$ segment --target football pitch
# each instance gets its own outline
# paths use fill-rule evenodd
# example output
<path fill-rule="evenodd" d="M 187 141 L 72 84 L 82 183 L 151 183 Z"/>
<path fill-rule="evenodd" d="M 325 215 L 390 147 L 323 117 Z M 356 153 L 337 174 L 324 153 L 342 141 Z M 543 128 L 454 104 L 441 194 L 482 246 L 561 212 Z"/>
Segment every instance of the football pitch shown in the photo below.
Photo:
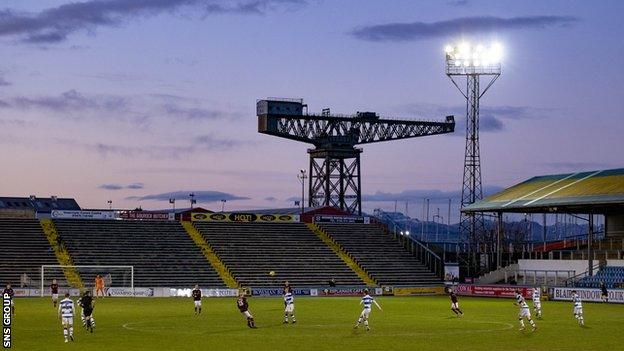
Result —
<path fill-rule="evenodd" d="M 75 341 L 64 344 L 61 325 L 49 298 L 16 299 L 16 313 L 12 322 L 12 341 L 14 350 L 186 350 L 404 350 L 621 350 L 624 343 L 624 305 L 584 303 L 586 327 L 579 327 L 572 315 L 572 303 L 543 301 L 544 318 L 537 321 L 538 331 L 519 331 L 517 316 L 518 309 L 510 299 L 460 298 L 460 306 L 466 315 L 458 319 L 450 310 L 450 300 L 444 296 L 429 297 L 382 297 L 376 298 L 384 311 L 373 309 L 370 320 L 371 331 L 367 333 L 362 326 L 357 330 L 352 329 L 361 310 L 358 298 L 337 297 L 327 298 L 300 297 L 295 300 L 297 324 L 283 325 L 283 303 L 281 298 L 249 298 L 250 310 L 254 315 L 258 329 L 249 329 L 236 307 L 234 298 L 220 298 L 204 299 L 202 315 L 195 317 L 191 298 L 109 298 L 96 300 L 95 315 L 97 328 L 92 335 L 82 328 L 79 315 L 74 319 Z"/>

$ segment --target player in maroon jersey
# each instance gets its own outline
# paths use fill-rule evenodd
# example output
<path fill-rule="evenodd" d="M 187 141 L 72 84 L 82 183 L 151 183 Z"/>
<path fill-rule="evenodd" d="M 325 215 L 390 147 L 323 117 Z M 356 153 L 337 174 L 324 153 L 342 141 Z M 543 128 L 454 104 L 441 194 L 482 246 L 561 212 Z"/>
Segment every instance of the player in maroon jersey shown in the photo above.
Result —
<path fill-rule="evenodd" d="M 194 307 L 195 315 L 197 315 L 201 314 L 202 293 L 197 284 L 192 291 L 192 294 L 191 294 L 194 301 Z"/>
<path fill-rule="evenodd" d="M 247 320 L 247 324 L 249 328 L 257 328 L 255 325 L 254 319 L 252 315 L 249 311 L 249 306 L 247 301 L 246 296 L 244 291 L 241 291 L 237 300 L 237 306 L 240 312 L 245 316 Z"/>
<path fill-rule="evenodd" d="M 3 296 L 9 295 L 8 296 L 10 297 L 11 301 L 10 300 L 11 310 L 11 314 L 14 314 L 14 310 L 15 311 L 13 298 L 14 296 L 14 291 L 12 288 L 10 283 L 7 283 L 6 287 L 3 291 Z"/>
<path fill-rule="evenodd" d="M 53 305 L 56 308 L 58 300 L 58 291 L 59 287 L 56 279 L 53 279 L 52 283 L 50 286 L 51 293 Z"/>
<path fill-rule="evenodd" d="M 463 312 L 460 310 L 457 296 L 453 290 L 452 288 L 448 288 L 447 292 L 450 298 L 452 303 L 451 305 L 451 309 L 455 314 L 459 316 L 463 315 Z"/>

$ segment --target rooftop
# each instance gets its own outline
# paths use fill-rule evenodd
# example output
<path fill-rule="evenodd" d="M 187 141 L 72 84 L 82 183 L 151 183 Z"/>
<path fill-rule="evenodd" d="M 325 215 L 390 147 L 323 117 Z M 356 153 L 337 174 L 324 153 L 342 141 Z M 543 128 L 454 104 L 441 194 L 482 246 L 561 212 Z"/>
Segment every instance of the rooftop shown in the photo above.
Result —
<path fill-rule="evenodd" d="M 513 212 L 526 213 L 533 212 L 537 213 L 552 212 L 589 213 L 624 212 L 624 168 L 616 169 L 537 176 L 515 185 L 464 208 L 462 212 Z"/>

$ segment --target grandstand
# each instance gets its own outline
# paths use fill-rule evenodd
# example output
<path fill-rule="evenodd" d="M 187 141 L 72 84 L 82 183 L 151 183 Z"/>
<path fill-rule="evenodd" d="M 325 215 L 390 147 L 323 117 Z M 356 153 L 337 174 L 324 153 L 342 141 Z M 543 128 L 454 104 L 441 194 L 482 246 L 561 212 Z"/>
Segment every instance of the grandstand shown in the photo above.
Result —
<path fill-rule="evenodd" d="M 320 224 L 320 227 L 324 230 L 353 257 L 355 261 L 373 277 L 379 285 L 423 285 L 440 284 L 440 279 L 425 266 L 413 255 L 405 249 L 400 243 L 377 226 L 366 224 Z"/>
<path fill-rule="evenodd" d="M 598 271 L 594 276 L 588 276 L 584 277 L 574 284 L 578 287 L 591 288 L 599 287 L 600 283 L 604 283 L 607 288 L 620 288 L 624 287 L 624 266 L 605 266 Z"/>
<path fill-rule="evenodd" d="M 58 264 L 54 253 L 43 232 L 38 220 L 32 219 L 0 219 L 0 239 L 2 243 L 0 246 L 0 256 L 2 259 L 0 262 L 0 281 L 6 283 L 10 282 L 15 286 L 20 286 L 22 285 L 36 287 L 40 278 L 40 266 L 46 264 Z"/>
<path fill-rule="evenodd" d="M 195 222 L 196 227 L 236 278 L 241 285 L 258 287 L 281 286 L 286 279 L 296 286 L 325 286 L 333 277 L 338 285 L 364 285 L 360 279 L 342 260 L 302 223 L 241 223 Z M 274 277 L 269 276 L 269 271 L 274 271 L 278 274 Z"/>
<path fill-rule="evenodd" d="M 76 265 L 134 265 L 134 285 L 138 287 L 189 287 L 196 284 L 206 287 L 224 287 L 224 283 L 203 256 L 200 250 L 189 237 L 180 223 L 176 221 L 122 221 L 100 220 L 61 220 L 53 220 L 65 245 L 71 254 Z M 119 281 L 123 282 L 121 286 L 129 286 L 127 277 L 113 276 L 113 285 L 120 285 Z M 94 277 L 82 275 L 82 279 L 87 285 L 91 285 Z"/>

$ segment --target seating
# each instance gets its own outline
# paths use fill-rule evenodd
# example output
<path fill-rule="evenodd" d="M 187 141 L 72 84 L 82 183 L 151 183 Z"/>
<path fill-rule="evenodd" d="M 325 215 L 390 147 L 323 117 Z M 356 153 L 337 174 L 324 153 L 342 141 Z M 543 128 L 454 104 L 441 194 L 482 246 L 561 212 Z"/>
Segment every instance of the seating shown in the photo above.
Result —
<path fill-rule="evenodd" d="M 605 266 L 598 271 L 595 275 L 591 276 L 587 276 L 581 279 L 575 284 L 577 287 L 590 288 L 595 288 L 599 287 L 601 282 L 603 282 L 607 288 L 620 288 L 624 283 L 624 266 Z"/>
<path fill-rule="evenodd" d="M 332 277 L 338 285 L 360 285 L 364 284 L 354 272 L 328 247 L 302 223 L 238 223 L 196 222 L 195 226 L 240 283 L 244 286 L 262 287 L 281 286 L 286 279 L 295 286 L 325 286 Z M 276 277 L 269 276 L 270 271 L 276 271 Z"/>
<path fill-rule="evenodd" d="M 439 284 L 441 280 L 407 250 L 396 240 L 377 226 L 368 224 L 319 224 L 323 229 L 351 255 L 353 259 L 375 279 L 379 285 L 424 285 Z"/>
<path fill-rule="evenodd" d="M 173 221 L 121 221 L 99 220 L 54 220 L 59 234 L 72 256 L 75 265 L 127 265 L 134 266 L 134 287 L 191 287 L 196 284 L 205 287 L 224 287 L 223 282 L 188 235 L 180 223 Z M 114 270 L 111 273 L 113 282 L 111 286 L 129 286 L 129 277 Z M 95 272 L 78 269 L 86 286 L 93 286 Z M 110 272 L 98 272 L 103 275 Z"/>
<path fill-rule="evenodd" d="M 25 273 L 31 280 L 30 286 L 35 287 L 39 286 L 41 266 L 49 264 L 54 265 L 58 263 L 51 247 L 45 236 L 38 220 L 32 219 L 0 219 L 0 239 L 2 243 L 0 246 L 0 281 L 3 287 L 6 283 L 10 283 L 15 287 L 20 287 L 20 276 Z"/>

